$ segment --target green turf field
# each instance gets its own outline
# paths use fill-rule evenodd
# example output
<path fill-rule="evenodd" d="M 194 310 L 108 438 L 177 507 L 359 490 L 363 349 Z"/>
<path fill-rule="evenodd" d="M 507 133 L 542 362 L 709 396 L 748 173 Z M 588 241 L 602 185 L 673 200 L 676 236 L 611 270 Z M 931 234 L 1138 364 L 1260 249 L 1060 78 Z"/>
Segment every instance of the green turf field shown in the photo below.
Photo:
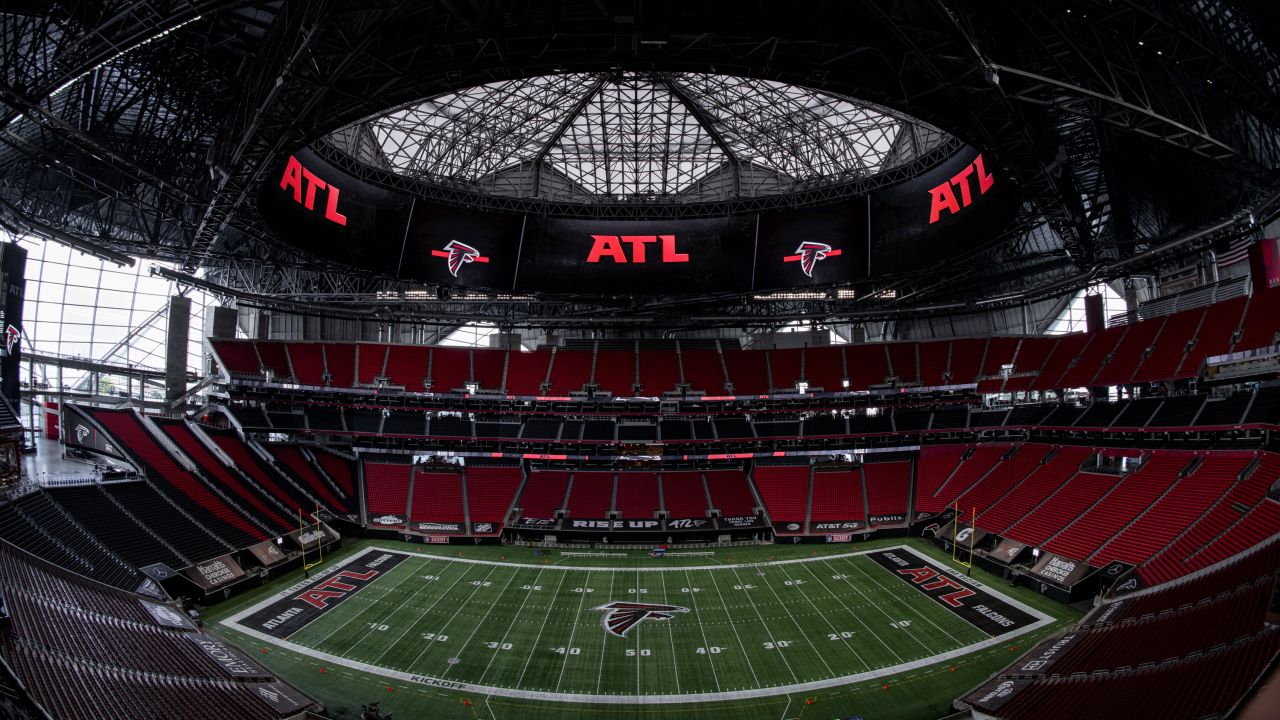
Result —
<path fill-rule="evenodd" d="M 901 573 L 865 553 L 907 544 L 898 540 L 860 546 L 807 546 L 718 549 L 713 557 L 649 559 L 641 550 L 603 558 L 567 558 L 550 549 L 540 558 L 527 548 L 431 548 L 393 543 L 362 543 L 327 562 L 308 583 L 295 578 L 217 609 L 218 630 L 256 652 L 257 657 L 327 703 L 335 717 L 375 698 L 402 717 L 470 717 L 650 717 L 692 717 L 731 712 L 738 717 L 924 717 L 943 715 L 951 699 L 1012 659 L 1011 653 L 1079 614 L 1024 591 L 989 584 L 963 603 L 1024 618 L 1016 627 L 1004 628 L 960 613 L 921 588 L 943 586 L 936 592 L 969 593 L 962 581 Z M 933 549 L 916 542 L 891 552 L 906 568 L 945 568 L 949 563 Z M 878 688 L 874 702 L 855 698 Z"/>

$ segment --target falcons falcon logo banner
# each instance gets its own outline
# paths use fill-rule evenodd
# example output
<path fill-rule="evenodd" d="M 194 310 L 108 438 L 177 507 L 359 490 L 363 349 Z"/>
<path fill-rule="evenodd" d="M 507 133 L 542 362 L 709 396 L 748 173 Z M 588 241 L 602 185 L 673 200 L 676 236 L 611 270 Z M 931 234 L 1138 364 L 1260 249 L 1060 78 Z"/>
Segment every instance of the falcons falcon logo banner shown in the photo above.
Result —
<path fill-rule="evenodd" d="M 607 632 L 618 637 L 625 637 L 630 630 L 645 620 L 669 620 L 677 613 L 688 613 L 689 609 L 681 606 L 635 602 L 612 602 L 592 609 L 605 612 L 602 623 Z"/>
<path fill-rule="evenodd" d="M 464 264 L 475 262 L 487 263 L 489 258 L 480 254 L 479 250 L 471 246 L 456 240 L 450 240 L 442 250 L 435 250 L 431 251 L 432 256 L 447 258 L 448 268 L 452 276 L 456 278 L 461 268 Z"/>
<path fill-rule="evenodd" d="M 12 325 L 8 325 L 5 334 L 5 345 L 6 353 L 12 355 L 19 342 L 21 333 L 17 328 Z"/>
<path fill-rule="evenodd" d="M 818 262 L 829 257 L 835 257 L 842 254 L 842 250 L 834 248 L 828 244 L 814 241 L 804 241 L 797 248 L 794 255 L 784 256 L 784 262 L 799 262 L 802 270 L 807 277 L 812 277 L 813 271 Z"/>

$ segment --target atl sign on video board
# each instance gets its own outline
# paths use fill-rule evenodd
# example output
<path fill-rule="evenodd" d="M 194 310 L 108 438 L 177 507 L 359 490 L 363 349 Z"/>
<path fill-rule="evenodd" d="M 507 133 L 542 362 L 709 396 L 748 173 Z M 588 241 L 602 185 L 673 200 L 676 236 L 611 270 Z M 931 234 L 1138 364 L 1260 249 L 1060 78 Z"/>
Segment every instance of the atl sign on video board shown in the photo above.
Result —
<path fill-rule="evenodd" d="M 308 149 L 285 156 L 258 194 L 261 215 L 286 241 L 315 256 L 398 279 L 498 291 L 640 295 L 756 291 L 844 284 L 881 274 L 912 270 L 947 258 L 989 238 L 1006 226 L 1015 204 L 981 154 L 967 148 L 914 179 L 865 195 L 817 206 L 776 207 L 758 213 L 639 220 L 592 217 L 547 217 L 448 205 L 363 181 Z"/>

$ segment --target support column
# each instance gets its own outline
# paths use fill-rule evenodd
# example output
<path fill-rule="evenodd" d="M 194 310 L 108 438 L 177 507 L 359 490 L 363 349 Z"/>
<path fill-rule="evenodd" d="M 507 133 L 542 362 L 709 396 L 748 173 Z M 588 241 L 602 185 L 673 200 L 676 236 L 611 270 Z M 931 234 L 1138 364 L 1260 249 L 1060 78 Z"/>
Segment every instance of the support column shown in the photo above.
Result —
<path fill-rule="evenodd" d="M 189 331 L 191 312 L 191 298 L 182 296 L 172 296 L 169 302 L 167 330 L 165 372 L 166 400 L 172 402 L 187 392 L 186 377 Z"/>

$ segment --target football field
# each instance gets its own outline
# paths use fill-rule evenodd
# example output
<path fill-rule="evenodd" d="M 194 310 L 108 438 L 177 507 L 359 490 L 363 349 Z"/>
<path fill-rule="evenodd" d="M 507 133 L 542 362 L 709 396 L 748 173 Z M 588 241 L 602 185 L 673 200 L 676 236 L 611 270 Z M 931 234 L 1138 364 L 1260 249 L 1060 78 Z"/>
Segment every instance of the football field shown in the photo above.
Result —
<path fill-rule="evenodd" d="M 670 558 L 608 565 L 609 559 L 542 558 L 541 563 L 430 554 L 374 545 L 324 568 L 311 578 L 274 593 L 222 621 L 226 628 L 333 667 L 371 673 L 397 681 L 462 693 L 543 702 L 617 705 L 710 703 L 809 693 L 904 673 L 996 646 L 1054 623 L 1053 617 L 950 570 L 906 546 L 771 561 L 727 563 L 714 557 L 682 561 Z"/>

